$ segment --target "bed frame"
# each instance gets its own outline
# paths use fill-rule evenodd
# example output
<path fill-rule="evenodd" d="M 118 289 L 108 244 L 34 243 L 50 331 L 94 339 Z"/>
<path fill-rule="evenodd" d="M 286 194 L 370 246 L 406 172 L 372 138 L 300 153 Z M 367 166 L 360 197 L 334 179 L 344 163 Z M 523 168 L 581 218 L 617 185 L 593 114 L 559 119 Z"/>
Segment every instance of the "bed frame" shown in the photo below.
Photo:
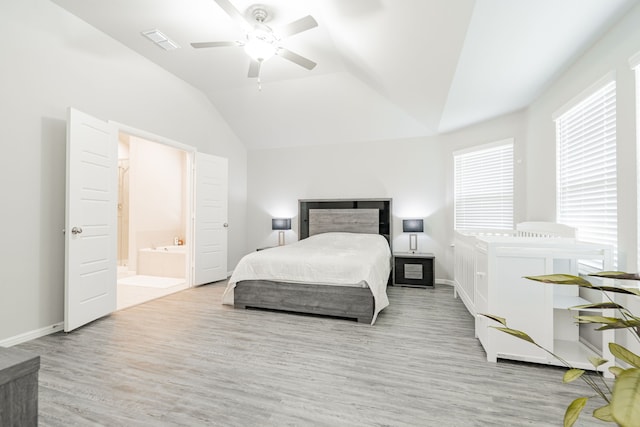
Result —
<path fill-rule="evenodd" d="M 237 283 L 234 292 L 234 308 L 255 308 L 347 318 L 371 324 L 375 307 L 373 295 L 368 287 L 326 285 L 263 281 L 242 281 Z M 348 200 L 299 200 L 299 239 L 326 232 L 353 232 L 381 234 L 391 243 L 391 199 L 352 199 Z"/>

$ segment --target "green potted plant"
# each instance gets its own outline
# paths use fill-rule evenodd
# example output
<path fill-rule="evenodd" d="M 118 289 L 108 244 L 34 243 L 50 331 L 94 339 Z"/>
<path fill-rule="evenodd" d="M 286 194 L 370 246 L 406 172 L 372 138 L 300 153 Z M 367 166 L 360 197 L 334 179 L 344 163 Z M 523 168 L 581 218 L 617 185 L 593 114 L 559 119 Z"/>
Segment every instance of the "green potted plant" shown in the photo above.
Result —
<path fill-rule="evenodd" d="M 592 397 L 603 400 L 604 405 L 593 411 L 593 416 L 602 421 L 614 423 L 623 427 L 640 427 L 640 357 L 623 346 L 612 342 L 608 344 L 611 353 L 629 367 L 612 366 L 608 369 L 614 376 L 612 388 L 596 369 L 609 361 L 599 357 L 593 357 L 589 359 L 595 370 L 590 372 L 575 368 L 563 359 L 537 343 L 525 332 L 507 327 L 506 319 L 494 315 L 480 314 L 502 324 L 493 328 L 535 345 L 550 354 L 568 368 L 563 377 L 563 382 L 567 383 L 580 379 L 586 382 L 595 393 L 595 396 L 577 398 L 568 405 L 564 418 L 564 427 L 572 427 L 577 420 L 588 400 Z M 610 298 L 608 293 L 613 293 L 640 296 L 640 289 L 615 286 L 596 285 L 581 277 L 564 274 L 553 274 L 538 276 L 527 276 L 527 278 L 538 282 L 581 287 L 601 291 L 608 301 L 600 303 L 589 304 L 573 307 L 575 309 L 614 309 L 618 317 L 608 317 L 601 315 L 576 315 L 577 322 L 600 325 L 596 330 L 627 329 L 640 343 L 640 318 L 627 309 Z M 609 271 L 592 274 L 590 276 L 613 279 L 640 280 L 640 275 Z"/>

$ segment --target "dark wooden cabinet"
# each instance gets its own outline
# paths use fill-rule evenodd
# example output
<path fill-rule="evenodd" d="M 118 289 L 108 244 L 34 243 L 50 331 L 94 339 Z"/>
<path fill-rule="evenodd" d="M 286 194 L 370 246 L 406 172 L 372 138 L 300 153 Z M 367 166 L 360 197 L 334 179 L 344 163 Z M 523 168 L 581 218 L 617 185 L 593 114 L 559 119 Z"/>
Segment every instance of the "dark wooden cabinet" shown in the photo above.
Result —
<path fill-rule="evenodd" d="M 0 426 L 7 426 L 36 427 L 38 423 L 38 373 L 40 365 L 40 359 L 38 355 L 14 348 L 0 348 Z"/>
<path fill-rule="evenodd" d="M 393 272 L 393 285 L 398 286 L 425 287 L 434 287 L 434 264 L 435 258 L 433 254 L 429 253 L 394 253 Z"/>

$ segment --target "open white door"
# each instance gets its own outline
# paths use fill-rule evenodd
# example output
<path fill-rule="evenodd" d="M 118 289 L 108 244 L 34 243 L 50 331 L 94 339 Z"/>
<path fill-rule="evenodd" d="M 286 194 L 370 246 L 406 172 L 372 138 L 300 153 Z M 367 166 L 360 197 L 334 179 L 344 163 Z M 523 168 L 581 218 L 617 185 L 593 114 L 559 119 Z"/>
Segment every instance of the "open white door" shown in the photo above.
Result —
<path fill-rule="evenodd" d="M 64 330 L 68 332 L 116 310 L 117 260 L 117 144 L 112 138 L 109 125 L 105 122 L 73 109 L 69 109 L 67 135 L 66 218 L 65 229 L 65 299 Z"/>
<path fill-rule="evenodd" d="M 194 181 L 195 185 L 194 194 L 195 198 L 194 231 L 194 286 L 200 285 L 226 279 L 227 275 L 227 254 L 228 166 L 227 159 L 198 152 L 194 153 L 195 175 Z"/>

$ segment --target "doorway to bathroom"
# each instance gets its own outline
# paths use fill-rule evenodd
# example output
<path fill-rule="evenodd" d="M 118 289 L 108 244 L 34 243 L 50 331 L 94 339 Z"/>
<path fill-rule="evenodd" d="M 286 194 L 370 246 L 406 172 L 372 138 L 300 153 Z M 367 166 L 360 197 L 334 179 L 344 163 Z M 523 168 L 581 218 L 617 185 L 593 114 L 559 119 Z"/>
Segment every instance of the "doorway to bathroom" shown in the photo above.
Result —
<path fill-rule="evenodd" d="M 189 287 L 187 260 L 189 253 L 188 228 L 190 181 L 188 173 L 189 153 L 182 149 L 126 133 L 121 131 L 118 136 L 118 156 L 117 255 L 118 264 L 117 283 L 117 310 L 122 309 L 173 293 Z"/>
<path fill-rule="evenodd" d="M 64 331 L 69 332 L 124 307 L 125 302 L 118 307 L 118 197 L 118 177 L 120 172 L 127 189 L 128 213 L 120 218 L 127 223 L 127 254 L 119 257 L 127 261 L 126 272 L 136 271 L 126 276 L 144 275 L 138 270 L 140 248 L 157 250 L 160 243 L 162 253 L 171 253 L 174 246 L 179 246 L 178 252 L 186 249 L 183 285 L 131 284 L 141 288 L 158 288 L 162 291 L 145 296 L 144 300 L 189 287 L 220 281 L 228 277 L 227 256 L 228 159 L 200 152 L 193 147 L 116 122 L 103 120 L 70 107 L 68 111 L 67 126 L 66 198 L 64 238 L 65 243 Z M 144 182 L 145 171 L 138 180 L 130 136 L 180 150 L 184 160 L 177 162 L 187 166 L 176 176 L 169 172 L 176 159 L 164 165 L 147 185 L 160 202 L 157 206 L 145 201 L 146 194 L 137 187 L 140 182 Z M 133 223 L 142 223 L 144 231 L 149 231 L 149 224 L 157 225 L 171 198 L 163 191 L 177 182 L 183 190 L 180 217 L 188 218 L 182 243 L 174 227 L 169 235 L 167 245 L 156 240 L 155 233 L 145 241 L 133 227 Z M 128 135 L 129 160 L 121 162 L 122 170 L 118 169 L 118 146 L 121 132 Z M 144 206 L 150 211 L 148 224 L 139 218 L 134 204 Z M 159 155 L 152 163 L 163 164 Z M 135 270 L 129 265 L 135 262 Z M 137 156 L 144 158 L 148 153 Z"/>

